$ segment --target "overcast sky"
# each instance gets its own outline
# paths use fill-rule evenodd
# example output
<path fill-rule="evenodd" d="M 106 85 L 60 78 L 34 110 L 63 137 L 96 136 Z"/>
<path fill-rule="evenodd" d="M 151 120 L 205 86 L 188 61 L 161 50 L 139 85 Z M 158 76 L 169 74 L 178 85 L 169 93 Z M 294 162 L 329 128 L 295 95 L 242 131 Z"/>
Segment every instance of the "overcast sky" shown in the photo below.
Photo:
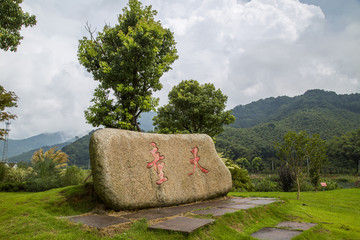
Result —
<path fill-rule="evenodd" d="M 157 19 L 174 33 L 177 44 L 179 59 L 172 65 L 172 69 L 161 78 L 164 88 L 155 95 L 160 98 L 160 105 L 167 104 L 167 94 L 173 86 L 186 79 L 196 79 L 201 83 L 212 82 L 228 96 L 228 109 L 267 97 L 290 96 L 300 95 L 310 89 L 323 89 L 340 93 L 360 93 L 360 0 L 354 0 L 228 0 L 143 0 L 143 5 L 152 5 L 158 12 Z M 8 109 L 19 116 L 16 121 L 12 121 L 10 139 L 20 139 L 46 132 L 64 131 L 71 135 L 78 135 L 92 128 L 84 119 L 84 110 L 89 107 L 93 92 L 97 84 L 78 62 L 77 57 L 78 40 L 88 35 L 83 26 L 88 21 L 96 29 L 101 31 L 106 22 L 113 26 L 128 1 L 116 0 L 24 0 L 23 9 L 37 16 L 37 26 L 22 30 L 24 38 L 16 53 L 0 51 L 0 84 L 8 90 L 14 91 L 19 97 L 18 108 Z"/>

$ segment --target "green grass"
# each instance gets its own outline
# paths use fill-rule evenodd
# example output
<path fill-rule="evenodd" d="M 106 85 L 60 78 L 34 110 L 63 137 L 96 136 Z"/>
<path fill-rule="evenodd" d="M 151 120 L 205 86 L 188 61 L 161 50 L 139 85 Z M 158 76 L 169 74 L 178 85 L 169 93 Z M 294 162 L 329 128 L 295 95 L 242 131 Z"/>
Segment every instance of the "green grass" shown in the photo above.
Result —
<path fill-rule="evenodd" d="M 319 223 L 318 225 L 293 239 L 360 239 L 360 226 L 359 222 L 360 210 L 360 189 L 343 189 L 331 191 L 307 192 L 301 193 L 301 200 L 296 201 L 296 193 L 283 193 L 276 192 L 258 193 L 254 192 L 244 193 L 230 193 L 231 196 L 244 196 L 275 197 L 280 198 L 283 202 L 229 214 L 216 219 L 215 223 L 188 235 L 177 233 L 170 233 L 163 231 L 147 230 L 147 223 L 144 219 L 133 223 L 131 228 L 120 234 L 116 234 L 112 237 L 105 236 L 97 230 L 70 223 L 66 220 L 57 218 L 61 216 L 77 215 L 91 211 L 96 206 L 91 197 L 91 190 L 88 186 L 80 185 L 36 193 L 8 193 L 0 192 L 0 239 L 144 239 L 148 240 L 155 239 L 251 239 L 250 234 L 262 228 L 274 226 L 279 222 L 289 220 Z"/>

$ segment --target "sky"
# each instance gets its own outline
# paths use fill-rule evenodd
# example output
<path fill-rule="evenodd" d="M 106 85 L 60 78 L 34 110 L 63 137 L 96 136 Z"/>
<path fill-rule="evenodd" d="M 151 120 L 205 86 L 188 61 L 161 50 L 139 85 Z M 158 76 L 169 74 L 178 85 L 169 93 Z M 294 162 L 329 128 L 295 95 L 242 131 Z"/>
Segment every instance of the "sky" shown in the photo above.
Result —
<path fill-rule="evenodd" d="M 211 0 L 142 0 L 143 5 L 151 5 L 158 12 L 157 19 L 174 33 L 179 59 L 172 64 L 172 69 L 160 78 L 164 88 L 153 95 L 160 98 L 160 106 L 166 104 L 169 91 L 182 80 L 194 79 L 202 83 L 212 83 L 228 96 L 227 109 L 269 97 L 300 95 L 311 89 L 322 89 L 340 94 L 360 93 L 360 0 Z M 18 118 L 11 122 L 10 139 L 20 139 L 46 132 L 64 132 L 71 136 L 80 135 L 93 128 L 84 119 L 84 111 L 91 105 L 90 101 L 97 83 L 77 60 L 78 41 L 88 34 L 84 27 L 87 21 L 96 31 L 101 31 L 105 24 L 115 25 L 127 1 L 117 0 L 24 0 L 22 7 L 26 11 L 37 16 L 37 25 L 31 28 L 26 28 L 21 31 L 24 38 L 16 53 L 0 51 L 0 84 L 10 91 L 14 91 L 19 98 L 18 107 L 7 109 L 12 113 L 17 114 Z"/>

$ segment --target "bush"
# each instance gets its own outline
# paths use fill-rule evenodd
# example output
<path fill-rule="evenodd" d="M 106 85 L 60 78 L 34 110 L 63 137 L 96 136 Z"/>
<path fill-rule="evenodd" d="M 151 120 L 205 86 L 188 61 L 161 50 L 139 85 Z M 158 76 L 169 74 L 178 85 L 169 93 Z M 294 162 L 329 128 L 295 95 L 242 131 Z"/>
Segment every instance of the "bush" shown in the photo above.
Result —
<path fill-rule="evenodd" d="M 267 178 L 265 179 L 261 179 L 255 186 L 255 191 L 258 192 L 276 192 L 281 191 L 281 187 L 280 187 L 278 182 L 274 182 Z"/>
<path fill-rule="evenodd" d="M 240 167 L 229 159 L 226 159 L 222 158 L 223 161 L 229 170 L 231 174 L 233 186 L 233 190 L 236 191 L 252 191 L 254 188 L 247 170 Z"/>
<path fill-rule="evenodd" d="M 7 165 L 6 167 L 5 164 L 1 163 L 0 163 L 0 182 L 3 181 L 3 180 L 8 169 Z"/>
<path fill-rule="evenodd" d="M 74 165 L 67 168 L 66 169 L 63 178 L 62 182 L 63 186 L 76 185 L 83 183 L 83 182 L 88 175 L 88 171 L 82 169 Z"/>
<path fill-rule="evenodd" d="M 13 183 L 22 182 L 26 181 L 32 169 L 30 168 L 24 169 L 26 168 L 9 168 L 6 172 L 6 173 L 3 179 L 4 182 L 8 182 Z"/>
<path fill-rule="evenodd" d="M 0 181 L 0 191 L 7 192 L 11 192 L 26 191 L 27 187 L 27 186 L 26 182 L 5 182 L 1 183 Z"/>
<path fill-rule="evenodd" d="M 279 170 L 279 184 L 282 189 L 284 192 L 288 192 L 294 187 L 295 183 L 295 178 L 291 172 L 290 171 L 289 167 L 285 165 L 282 165 Z"/>

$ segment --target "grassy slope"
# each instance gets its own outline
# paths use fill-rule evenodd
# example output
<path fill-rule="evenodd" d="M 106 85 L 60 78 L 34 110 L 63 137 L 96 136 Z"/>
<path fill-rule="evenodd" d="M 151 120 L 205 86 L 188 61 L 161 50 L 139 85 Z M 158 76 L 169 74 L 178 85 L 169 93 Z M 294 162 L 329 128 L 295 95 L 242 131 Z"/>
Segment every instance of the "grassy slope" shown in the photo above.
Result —
<path fill-rule="evenodd" d="M 295 239 L 360 239 L 360 226 L 358 219 L 360 212 L 360 189 L 343 189 L 334 191 L 320 192 L 303 192 L 300 201 L 295 200 L 297 193 L 229 193 L 234 196 L 257 196 L 280 197 L 285 203 L 279 203 L 226 215 L 217 219 L 216 223 L 187 236 L 179 233 L 169 233 L 161 231 L 148 231 L 146 221 L 135 222 L 130 229 L 121 234 L 115 235 L 113 239 L 244 239 L 251 239 L 250 234 L 264 227 L 274 226 L 281 221 L 290 220 L 320 223 L 317 227 L 307 231 Z M 37 193 L 0 193 L 0 239 L 111 239 L 107 237 L 103 237 L 97 230 L 85 228 L 57 218 L 61 216 L 81 214 L 90 211 L 95 205 L 85 193 L 84 186 L 77 186 Z"/>

